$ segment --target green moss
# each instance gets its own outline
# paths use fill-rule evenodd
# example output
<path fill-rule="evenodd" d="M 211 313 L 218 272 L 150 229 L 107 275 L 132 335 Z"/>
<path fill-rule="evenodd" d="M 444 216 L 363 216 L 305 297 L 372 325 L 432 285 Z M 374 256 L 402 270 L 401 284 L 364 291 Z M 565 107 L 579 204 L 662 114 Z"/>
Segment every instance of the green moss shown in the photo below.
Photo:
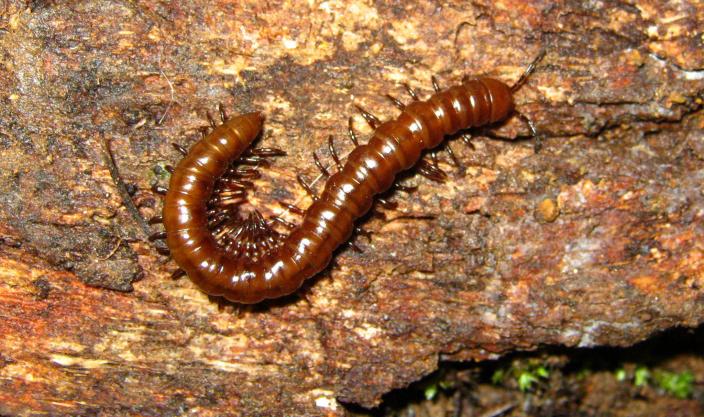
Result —
<path fill-rule="evenodd" d="M 638 366 L 634 373 L 634 385 L 639 387 L 646 386 L 650 378 L 651 374 L 648 368 L 644 366 Z"/>
<path fill-rule="evenodd" d="M 680 373 L 676 373 L 667 371 L 656 371 L 653 376 L 657 386 L 666 392 L 678 398 L 682 399 L 689 398 L 692 394 L 693 390 L 694 376 L 690 371 L 685 371 Z"/>
<path fill-rule="evenodd" d="M 438 385 L 436 384 L 432 384 L 425 387 L 423 392 L 426 400 L 433 400 L 436 396 L 438 392 Z"/>
<path fill-rule="evenodd" d="M 517 381 L 519 389 L 524 392 L 531 390 L 533 387 L 533 385 L 539 381 L 539 379 L 549 379 L 549 371 L 544 366 L 540 365 L 538 366 L 532 366 L 526 369 L 520 370 L 517 375 Z"/>
<path fill-rule="evenodd" d="M 494 371 L 491 377 L 491 380 L 492 384 L 496 385 L 500 385 L 503 381 L 507 372 L 504 369 L 500 368 Z"/>
<path fill-rule="evenodd" d="M 507 368 L 499 368 L 494 371 L 491 377 L 491 382 L 496 385 L 503 384 L 509 376 L 513 377 L 520 391 L 525 392 L 532 390 L 535 384 L 542 379 L 549 379 L 549 370 L 541 361 L 537 360 L 521 361 L 518 360 L 513 362 L 511 366 Z"/>
<path fill-rule="evenodd" d="M 456 386 L 455 382 L 450 379 L 448 379 L 444 372 L 440 371 L 435 375 L 422 384 L 420 388 L 423 392 L 425 399 L 429 401 L 435 399 L 438 394 L 442 391 L 450 391 L 455 390 Z"/>

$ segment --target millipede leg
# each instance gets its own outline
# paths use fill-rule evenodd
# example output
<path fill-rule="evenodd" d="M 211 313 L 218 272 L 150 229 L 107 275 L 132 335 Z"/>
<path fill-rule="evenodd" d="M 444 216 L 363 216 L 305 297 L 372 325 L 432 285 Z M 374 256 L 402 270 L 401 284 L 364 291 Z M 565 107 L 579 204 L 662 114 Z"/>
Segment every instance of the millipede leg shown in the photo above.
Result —
<path fill-rule="evenodd" d="M 447 181 L 447 175 L 444 171 L 423 159 L 418 163 L 418 171 L 420 174 L 433 181 L 441 183 Z"/>
<path fill-rule="evenodd" d="M 281 149 L 275 148 L 265 147 L 267 148 L 257 148 L 249 150 L 248 153 L 254 156 L 265 157 L 272 157 L 285 156 L 288 154 Z"/>
<path fill-rule="evenodd" d="M 526 116 L 522 113 L 515 111 L 515 114 L 525 122 L 528 126 L 532 134 L 535 139 L 534 146 L 534 150 L 537 154 L 542 148 L 542 141 L 543 143 L 542 137 L 539 133 L 532 120 Z"/>
<path fill-rule="evenodd" d="M 381 120 L 375 116 L 358 105 L 354 105 L 360 113 L 368 124 L 369 124 L 372 129 L 376 129 L 381 123 Z"/>
<path fill-rule="evenodd" d="M 385 94 L 385 97 L 393 103 L 398 109 L 403 111 L 405 108 L 405 104 L 403 104 L 400 100 L 393 96 L 389 94 Z"/>
<path fill-rule="evenodd" d="M 460 169 L 463 167 L 461 163 L 457 157 L 452 149 L 451 145 L 448 142 L 445 148 L 453 164 L 456 168 Z"/>
<path fill-rule="evenodd" d="M 156 215 L 154 216 L 148 220 L 148 223 L 151 225 L 156 224 L 163 223 L 163 217 L 160 215 Z"/>
<path fill-rule="evenodd" d="M 260 165 L 267 166 L 271 163 L 267 158 L 283 156 L 287 155 L 286 151 L 276 148 L 267 147 L 265 148 L 257 148 L 249 150 L 237 160 L 237 163 L 241 163 L 253 165 Z M 252 170 L 256 171 L 256 167 Z"/>
<path fill-rule="evenodd" d="M 171 174 L 173 174 L 175 170 L 173 166 L 171 165 L 166 165 L 165 164 L 164 169 Z"/>
<path fill-rule="evenodd" d="M 409 95 L 414 101 L 418 101 L 419 99 L 418 95 L 417 94 L 407 83 L 404 83 L 402 84 L 406 91 Z"/>
<path fill-rule="evenodd" d="M 355 252 L 359 253 L 363 253 L 364 252 L 355 242 L 351 241 L 349 241 L 348 244 L 348 246 L 352 248 Z"/>
<path fill-rule="evenodd" d="M 354 228 L 355 232 L 355 233 L 368 239 L 371 239 L 372 232 L 365 230 L 358 226 Z"/>
<path fill-rule="evenodd" d="M 340 159 L 335 149 L 334 145 L 333 136 L 329 135 L 327 140 L 328 144 L 329 151 L 336 165 L 338 172 L 342 170 L 343 167 Z"/>
<path fill-rule="evenodd" d="M 186 156 L 188 152 L 182 145 L 176 143 L 172 143 L 173 148 L 184 156 Z"/>
<path fill-rule="evenodd" d="M 218 199 L 239 198 L 244 198 L 246 195 L 246 190 L 242 188 L 238 187 L 232 187 L 234 188 L 227 187 L 229 188 L 225 188 L 217 190 L 217 195 L 214 195 L 209 201 L 217 201 Z"/>
<path fill-rule="evenodd" d="M 461 140 L 472 150 L 476 150 L 476 148 L 472 141 L 471 142 L 472 136 L 466 133 L 461 135 Z"/>
<path fill-rule="evenodd" d="M 457 47 L 458 39 L 460 33 L 463 27 L 471 25 L 471 23 L 467 21 L 463 21 L 457 25 L 455 32 L 454 40 L 453 44 L 455 49 L 455 54 L 459 54 L 459 48 Z"/>
<path fill-rule="evenodd" d="M 250 213 L 248 218 L 255 226 L 260 228 L 266 225 L 265 221 L 262 215 L 258 210 L 254 210 L 254 211 Z"/>
<path fill-rule="evenodd" d="M 186 273 L 183 269 L 179 268 L 178 268 L 170 275 L 171 279 L 176 280 L 186 275 Z"/>
<path fill-rule="evenodd" d="M 384 209 L 389 210 L 395 210 L 398 208 L 398 204 L 399 203 L 380 198 L 377 199 L 378 202 Z"/>
<path fill-rule="evenodd" d="M 310 307 L 314 306 L 313 305 L 308 296 L 308 291 L 307 289 L 305 290 L 298 291 L 298 295 L 300 298 L 302 300 Z"/>
<path fill-rule="evenodd" d="M 321 171 L 322 175 L 326 178 L 330 177 L 330 173 L 329 172 L 323 165 L 320 161 L 318 157 L 316 152 L 313 152 L 313 156 L 314 162 L 317 168 Z"/>
<path fill-rule="evenodd" d="M 359 144 L 359 143 L 356 135 L 353 128 L 353 117 L 350 116 L 348 119 L 348 135 L 350 139 L 353 143 L 355 147 L 360 145 Z"/>
<path fill-rule="evenodd" d="M 217 123 L 209 112 L 206 112 L 206 116 L 208 120 L 209 124 L 212 128 L 216 128 L 217 127 Z"/>
<path fill-rule="evenodd" d="M 242 189 L 252 188 L 255 185 L 250 181 L 242 179 L 232 177 L 230 178 L 221 178 L 220 181 L 229 189 L 239 188 Z M 234 172 L 232 175 L 236 175 Z"/>
<path fill-rule="evenodd" d="M 438 172 L 440 172 L 443 177 L 447 178 L 447 176 L 446 172 L 439 167 L 438 160 L 438 150 L 434 150 L 430 152 L 430 156 L 432 163 L 433 168 Z"/>
<path fill-rule="evenodd" d="M 417 191 L 418 187 L 419 186 L 406 186 L 399 184 L 395 184 L 394 187 L 394 189 L 398 190 L 403 192 L 410 193 Z"/>
<path fill-rule="evenodd" d="M 440 169 L 438 163 L 437 150 L 434 150 L 430 152 L 430 156 L 432 163 L 433 167 L 439 170 Z"/>
<path fill-rule="evenodd" d="M 275 222 L 280 224 L 286 228 L 290 230 L 296 229 L 296 225 L 289 222 L 277 216 L 275 216 L 268 219 L 272 222 Z"/>
<path fill-rule="evenodd" d="M 220 197 L 213 199 L 209 200 L 209 204 L 221 208 L 227 208 L 230 206 L 238 206 L 242 204 L 246 201 L 244 196 L 233 195 L 233 196 Z"/>
<path fill-rule="evenodd" d="M 238 167 L 233 170 L 232 174 L 236 176 L 239 179 L 257 179 L 262 176 L 256 168 L 246 167 Z"/>
<path fill-rule="evenodd" d="M 530 75 L 534 72 L 536 68 L 538 63 L 543 59 L 546 53 L 546 49 L 542 49 L 533 61 L 529 65 L 522 75 L 519 78 L 511 87 L 511 92 L 516 92 L 523 85 Z"/>
<path fill-rule="evenodd" d="M 153 184 L 151 188 L 152 192 L 153 192 L 160 195 L 165 195 L 168 191 L 169 190 L 165 187 L 161 186 L 157 184 Z"/>
<path fill-rule="evenodd" d="M 317 201 L 318 197 L 312 189 L 310 185 L 305 181 L 301 174 L 298 174 L 296 177 L 298 182 L 304 189 L 309 196 L 313 201 Z"/>
<path fill-rule="evenodd" d="M 208 295 L 209 301 L 217 305 L 217 309 L 219 313 L 226 312 L 230 312 L 231 307 L 227 304 L 227 300 L 221 297 L 214 296 Z"/>
<path fill-rule="evenodd" d="M 282 201 L 278 201 L 279 204 L 291 212 L 300 215 L 304 215 L 306 211 L 294 205 Z"/>
<path fill-rule="evenodd" d="M 433 75 L 432 77 L 431 75 L 431 80 L 432 86 L 435 92 L 437 93 L 441 91 L 438 81 L 435 75 Z"/>
<path fill-rule="evenodd" d="M 248 151 L 248 154 L 240 157 L 236 162 L 239 163 L 258 166 L 262 165 L 263 166 L 267 166 L 271 163 L 265 158 L 257 155 L 255 155 Z"/>
<path fill-rule="evenodd" d="M 438 160 L 438 151 L 436 150 L 437 151 L 432 151 L 430 155 L 431 157 L 433 167 L 439 172 L 441 172 L 444 177 L 447 178 L 447 173 L 439 167 Z M 454 156 L 454 154 L 450 148 L 448 143 L 447 148 L 449 153 Z M 452 162 L 456 162 L 456 166 L 458 166 L 459 168 L 459 163 L 456 159 Z"/>
<path fill-rule="evenodd" d="M 227 121 L 228 118 L 223 105 L 224 104 L 220 103 L 218 105 L 218 109 L 220 117 L 220 118 L 223 123 Z"/>
<path fill-rule="evenodd" d="M 229 217 L 224 213 L 218 212 L 217 214 L 209 215 L 208 223 L 208 227 L 211 231 L 216 229 L 223 225 L 223 223 L 224 223 L 229 220 Z"/>

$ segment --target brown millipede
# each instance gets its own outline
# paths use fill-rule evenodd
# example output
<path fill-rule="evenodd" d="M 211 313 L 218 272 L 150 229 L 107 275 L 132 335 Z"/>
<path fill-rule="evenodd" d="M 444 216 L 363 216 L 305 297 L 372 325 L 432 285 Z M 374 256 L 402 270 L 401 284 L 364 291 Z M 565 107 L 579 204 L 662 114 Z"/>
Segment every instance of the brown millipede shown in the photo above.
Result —
<path fill-rule="evenodd" d="M 438 147 L 445 136 L 463 129 L 491 124 L 505 119 L 514 112 L 513 94 L 522 84 L 542 57 L 542 52 L 512 87 L 493 78 L 463 79 L 462 84 L 441 90 L 433 78 L 435 93 L 427 100 L 421 102 L 413 90 L 407 88 L 413 99 L 407 106 L 392 97 L 392 102 L 402 110 L 395 120 L 383 122 L 360 108 L 365 119 L 375 130 L 368 144 L 356 146 L 344 164 L 333 154 L 338 171 L 334 175 L 321 168 L 327 179 L 322 195 L 315 196 L 299 175 L 299 181 L 313 197 L 313 204 L 302 213 L 303 219 L 299 226 L 283 223 L 294 230 L 286 236 L 277 233 L 255 212 L 246 220 L 233 221 L 218 214 L 214 207 L 236 207 L 256 170 L 251 168 L 233 168 L 233 161 L 254 163 L 281 153 L 273 149 L 247 150 L 262 128 L 263 116 L 258 111 L 230 118 L 221 113 L 223 123 L 217 126 L 211 121 L 214 129 L 193 146 L 173 170 L 163 206 L 163 221 L 168 249 L 179 266 L 205 293 L 241 303 L 253 303 L 294 293 L 306 279 L 315 275 L 328 265 L 335 249 L 350 238 L 354 230 L 354 222 L 371 208 L 374 196 L 389 189 L 398 173 L 416 165 L 423 151 Z M 442 180 L 439 170 L 433 171 L 433 165 L 427 163 L 422 167 L 429 176 Z M 535 128 L 527 118 L 516 113 L 527 121 L 536 139 Z M 350 136 L 356 144 L 357 140 L 350 128 Z M 315 155 L 316 166 L 323 167 Z"/>

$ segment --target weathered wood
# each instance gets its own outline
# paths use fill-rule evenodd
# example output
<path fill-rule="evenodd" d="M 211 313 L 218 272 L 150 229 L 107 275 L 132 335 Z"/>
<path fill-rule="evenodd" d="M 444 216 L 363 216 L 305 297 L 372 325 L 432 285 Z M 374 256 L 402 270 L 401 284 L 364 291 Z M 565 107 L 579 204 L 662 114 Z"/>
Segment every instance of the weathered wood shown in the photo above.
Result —
<path fill-rule="evenodd" d="M 8 415 L 344 415 L 342 403 L 377 404 L 383 394 L 432 372 L 439 359 L 478 360 L 548 344 L 571 346 L 629 345 L 671 326 L 695 326 L 704 319 L 704 198 L 701 185 L 704 180 L 704 52 L 701 48 L 702 5 L 694 1 L 665 5 L 660 2 L 429 2 L 159 2 L 109 0 L 90 2 L 0 2 L 0 206 L 0 413 Z M 154 180 L 166 185 L 164 166 L 180 158 L 169 143 L 190 144 L 220 101 L 231 113 L 259 109 L 268 115 L 262 144 L 287 150 L 257 183 L 252 203 L 267 216 L 279 212 L 278 199 L 308 203 L 295 175 L 316 176 L 313 150 L 331 165 L 326 139 L 333 132 L 341 149 L 352 149 L 343 138 L 355 102 L 385 118 L 395 115 L 382 93 L 403 96 L 402 81 L 429 94 L 431 75 L 438 74 L 443 86 L 458 82 L 464 74 L 489 74 L 512 82 L 544 47 L 548 55 L 517 97 L 521 111 L 532 118 L 546 138 L 542 152 L 535 154 L 526 126 L 517 118 L 490 130 L 474 132 L 475 151 L 454 140 L 450 145 L 466 168 L 460 171 L 441 161 L 451 178 L 441 186 L 411 173 L 400 181 L 419 187 L 415 193 L 390 195 L 400 206 L 363 222 L 372 239 L 356 238 L 364 253 L 341 250 L 335 266 L 305 287 L 298 296 L 239 311 L 203 296 L 187 279 L 168 280 L 175 266 L 156 253 L 123 205 L 102 157 L 102 140 L 109 140 L 123 179 L 138 190 L 133 197 L 145 218 L 158 212 L 160 202 L 148 190 Z M 359 117 L 358 128 L 369 133 Z"/>

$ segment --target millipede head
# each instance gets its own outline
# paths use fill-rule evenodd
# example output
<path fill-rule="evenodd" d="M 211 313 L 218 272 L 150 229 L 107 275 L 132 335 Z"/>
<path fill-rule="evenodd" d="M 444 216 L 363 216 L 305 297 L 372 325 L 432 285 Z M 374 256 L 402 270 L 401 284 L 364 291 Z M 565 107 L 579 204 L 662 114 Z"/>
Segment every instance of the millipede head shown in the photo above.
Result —
<path fill-rule="evenodd" d="M 482 78 L 477 80 L 484 85 L 488 90 L 491 96 L 491 114 L 489 119 L 489 123 L 495 123 L 506 119 L 514 110 L 514 105 L 513 94 L 509 86 L 503 82 L 492 78 Z"/>

